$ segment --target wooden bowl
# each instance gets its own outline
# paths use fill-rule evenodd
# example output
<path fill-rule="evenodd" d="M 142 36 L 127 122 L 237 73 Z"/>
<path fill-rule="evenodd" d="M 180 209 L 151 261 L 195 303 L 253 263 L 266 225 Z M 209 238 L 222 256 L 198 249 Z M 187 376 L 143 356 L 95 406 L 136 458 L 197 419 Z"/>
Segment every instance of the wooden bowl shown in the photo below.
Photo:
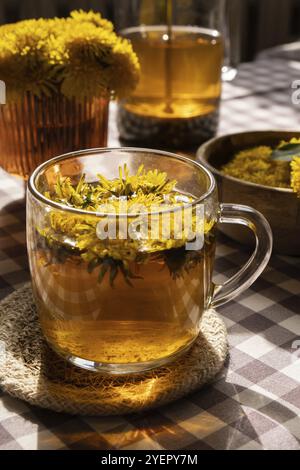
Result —
<path fill-rule="evenodd" d="M 268 220 L 272 228 L 274 237 L 274 252 L 285 255 L 300 256 L 300 200 L 291 189 L 275 188 L 244 181 L 221 173 L 220 168 L 232 158 L 237 152 L 249 148 L 262 145 L 275 146 L 282 140 L 288 140 L 294 137 L 300 138 L 300 132 L 286 131 L 251 131 L 214 138 L 200 147 L 197 153 L 197 159 L 213 173 L 217 181 L 219 192 L 220 201 L 227 203 L 237 203 L 251 206 L 263 213 Z M 253 243 L 253 238 L 249 232 L 234 225 L 220 225 L 222 232 L 241 243 L 249 245 Z"/>

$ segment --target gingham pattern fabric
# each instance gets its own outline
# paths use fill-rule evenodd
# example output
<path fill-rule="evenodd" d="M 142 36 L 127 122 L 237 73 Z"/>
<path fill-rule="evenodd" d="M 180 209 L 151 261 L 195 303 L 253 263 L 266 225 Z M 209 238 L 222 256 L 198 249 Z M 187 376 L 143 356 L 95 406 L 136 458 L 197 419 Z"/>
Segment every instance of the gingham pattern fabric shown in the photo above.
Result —
<path fill-rule="evenodd" d="M 225 320 L 229 332 L 230 356 L 224 370 L 214 383 L 178 402 L 153 411 L 125 417 L 103 418 L 79 418 L 38 409 L 3 394 L 0 398 L 0 449 L 160 449 L 164 450 L 229 449 L 300 449 L 300 353 L 300 273 L 300 258 L 273 256 L 268 268 L 256 283 L 235 301 L 221 308 L 219 312 Z M 258 64 L 244 64 L 235 82 L 225 85 L 220 128 L 221 133 L 250 129 L 279 128 L 283 129 L 296 128 L 299 124 L 299 109 L 291 103 L 291 82 L 300 75 L 300 66 L 297 71 L 287 61 L 262 61 Z M 29 279 L 24 229 L 25 217 L 24 189 L 21 183 L 1 172 L 0 199 L 0 297 L 4 297 Z M 217 281 L 223 281 L 234 273 L 247 259 L 249 253 L 234 242 L 221 236 L 216 265 Z M 111 145 L 118 145 L 114 123 L 114 107 L 111 114 Z"/>

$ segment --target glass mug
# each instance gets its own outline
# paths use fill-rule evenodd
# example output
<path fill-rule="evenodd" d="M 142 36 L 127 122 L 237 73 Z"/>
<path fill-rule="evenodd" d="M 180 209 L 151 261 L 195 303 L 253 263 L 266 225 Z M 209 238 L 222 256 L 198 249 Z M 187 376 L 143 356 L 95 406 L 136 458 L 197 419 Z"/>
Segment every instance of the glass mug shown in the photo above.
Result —
<path fill-rule="evenodd" d="M 215 179 L 211 173 L 198 163 L 182 156 L 154 150 L 127 148 L 86 150 L 57 157 L 43 164 L 35 170 L 29 181 L 27 197 L 27 239 L 33 290 L 42 329 L 46 339 L 53 349 L 70 362 L 82 368 L 112 374 L 124 374 L 144 371 L 166 364 L 190 348 L 200 332 L 202 314 L 208 309 L 217 307 L 231 300 L 251 285 L 267 266 L 272 250 L 272 234 L 269 224 L 261 214 L 250 207 L 219 203 Z M 191 211 L 202 206 L 206 230 L 202 243 L 192 249 L 182 247 L 147 253 L 147 262 L 141 262 L 142 257 L 138 256 L 130 262 L 131 280 L 124 278 L 124 267 L 117 254 L 115 259 L 109 259 L 110 275 L 102 276 L 103 259 L 91 269 L 71 235 L 60 228 L 72 226 L 74 217 L 82 223 L 83 234 L 87 216 L 92 227 L 98 227 L 98 221 L 102 220 L 103 214 L 81 210 L 54 202 L 46 197 L 45 193 L 53 191 L 58 177 L 70 177 L 72 183 L 77 184 L 84 173 L 88 182 L 96 182 L 98 173 L 111 180 L 119 176 L 119 167 L 125 164 L 132 175 L 136 173 L 142 164 L 146 170 L 157 170 L 167 173 L 169 180 L 176 180 L 176 194 L 189 195 Z M 216 245 L 215 232 L 218 223 L 240 224 L 250 228 L 255 234 L 256 248 L 251 258 L 241 270 L 223 285 L 215 285 L 212 279 Z M 52 238 L 47 239 L 47 231 L 54 216 L 64 223 L 56 227 L 52 222 Z M 119 224 L 126 213 L 115 216 Z M 118 276 L 113 270 L 113 266 L 119 266 Z M 99 265 L 102 281 L 99 282 Z M 115 281 L 112 286 L 111 275 Z"/>

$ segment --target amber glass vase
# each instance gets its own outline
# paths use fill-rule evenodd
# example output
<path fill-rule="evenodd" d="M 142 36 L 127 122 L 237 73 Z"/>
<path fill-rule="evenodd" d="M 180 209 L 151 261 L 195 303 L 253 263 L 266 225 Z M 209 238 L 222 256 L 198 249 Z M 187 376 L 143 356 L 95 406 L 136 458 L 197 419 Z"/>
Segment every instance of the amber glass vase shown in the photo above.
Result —
<path fill-rule="evenodd" d="M 75 98 L 69 100 L 61 94 L 55 94 L 50 97 L 44 96 L 39 98 L 28 92 L 24 97 L 17 102 L 0 105 L 0 165 L 8 172 L 26 179 L 36 167 L 45 161 L 58 154 L 78 150 L 82 148 L 103 147 L 107 146 L 108 116 L 108 100 L 103 98 L 87 99 L 80 101 Z"/>

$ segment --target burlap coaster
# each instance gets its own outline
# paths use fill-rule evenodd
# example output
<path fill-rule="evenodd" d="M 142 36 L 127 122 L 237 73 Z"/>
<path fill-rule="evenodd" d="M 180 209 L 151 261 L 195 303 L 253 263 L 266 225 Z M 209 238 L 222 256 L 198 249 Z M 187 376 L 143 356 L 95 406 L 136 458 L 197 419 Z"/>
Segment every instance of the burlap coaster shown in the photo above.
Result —
<path fill-rule="evenodd" d="M 0 385 L 3 390 L 13 396 L 24 400 L 34 405 L 56 411 L 79 415 L 121 415 L 157 407 L 176 400 L 197 389 L 214 378 L 223 366 L 228 351 L 226 329 L 224 323 L 212 309 L 204 315 L 199 338 L 189 352 L 171 365 L 137 376 L 110 377 L 82 370 L 69 364 L 55 354 L 44 341 L 38 322 L 30 285 L 26 285 L 6 298 L 0 304 Z"/>

